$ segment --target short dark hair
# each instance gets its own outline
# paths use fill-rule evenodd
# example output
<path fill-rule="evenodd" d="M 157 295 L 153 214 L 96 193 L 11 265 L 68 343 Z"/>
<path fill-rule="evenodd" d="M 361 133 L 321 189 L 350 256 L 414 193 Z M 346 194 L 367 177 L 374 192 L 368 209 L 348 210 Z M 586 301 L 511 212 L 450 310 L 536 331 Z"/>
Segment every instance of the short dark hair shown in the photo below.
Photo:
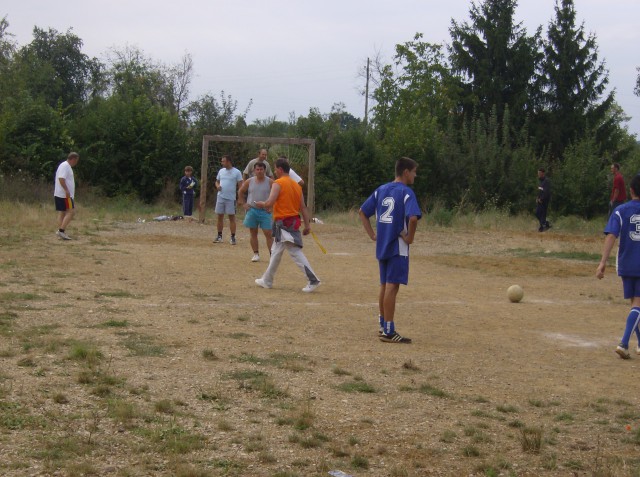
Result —
<path fill-rule="evenodd" d="M 222 159 L 226 159 L 232 164 L 233 164 L 233 160 L 230 155 L 224 155 L 221 157 L 221 161 Z"/>
<path fill-rule="evenodd" d="M 546 173 L 546 172 L 545 168 L 541 167 L 538 169 L 538 172 Z"/>
<path fill-rule="evenodd" d="M 418 165 L 416 161 L 410 158 L 406 157 L 402 157 L 396 161 L 395 168 L 395 176 L 398 177 L 402 176 L 405 170 L 411 171 L 415 169 Z"/>
<path fill-rule="evenodd" d="M 640 197 L 640 174 L 636 174 L 633 178 L 630 183 L 630 188 L 634 193 L 636 197 Z"/>
<path fill-rule="evenodd" d="M 290 169 L 290 166 L 287 158 L 285 157 L 279 157 L 276 161 L 275 163 L 275 167 L 278 168 L 282 168 L 282 169 L 285 173 L 289 173 Z"/>
<path fill-rule="evenodd" d="M 257 161 L 254 165 L 253 167 L 254 169 L 260 167 L 258 168 L 262 168 L 266 170 L 266 164 L 263 162 Z"/>
<path fill-rule="evenodd" d="M 612 164 L 613 166 L 616 170 L 620 170 L 620 164 L 618 163 L 614 163 Z"/>
<path fill-rule="evenodd" d="M 191 166 L 186 166 L 184 170 L 186 171 L 184 172 L 193 172 L 193 167 Z"/>

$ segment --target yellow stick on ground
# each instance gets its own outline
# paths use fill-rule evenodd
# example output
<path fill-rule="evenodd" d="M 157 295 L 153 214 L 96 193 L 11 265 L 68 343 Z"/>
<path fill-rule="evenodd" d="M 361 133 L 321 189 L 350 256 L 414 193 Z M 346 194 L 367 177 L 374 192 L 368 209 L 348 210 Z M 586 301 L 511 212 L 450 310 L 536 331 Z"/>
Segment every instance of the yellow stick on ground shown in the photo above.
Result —
<path fill-rule="evenodd" d="M 327 251 L 320 242 L 316 234 L 312 231 L 311 234 L 314 240 L 319 247 L 323 254 L 327 254 Z"/>

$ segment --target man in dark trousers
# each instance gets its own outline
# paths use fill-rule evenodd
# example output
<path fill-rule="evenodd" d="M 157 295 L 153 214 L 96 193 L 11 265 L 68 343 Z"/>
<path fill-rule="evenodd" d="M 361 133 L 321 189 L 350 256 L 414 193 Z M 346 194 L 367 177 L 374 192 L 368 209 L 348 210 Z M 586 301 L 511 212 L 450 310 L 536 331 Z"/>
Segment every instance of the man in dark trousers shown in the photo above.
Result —
<path fill-rule="evenodd" d="M 544 168 L 540 168 L 538 171 L 538 179 L 539 181 L 537 199 L 536 216 L 539 222 L 539 232 L 543 232 L 551 228 L 551 224 L 547 220 L 547 212 L 551 194 L 551 184 L 549 180 L 546 176 L 546 172 Z"/>

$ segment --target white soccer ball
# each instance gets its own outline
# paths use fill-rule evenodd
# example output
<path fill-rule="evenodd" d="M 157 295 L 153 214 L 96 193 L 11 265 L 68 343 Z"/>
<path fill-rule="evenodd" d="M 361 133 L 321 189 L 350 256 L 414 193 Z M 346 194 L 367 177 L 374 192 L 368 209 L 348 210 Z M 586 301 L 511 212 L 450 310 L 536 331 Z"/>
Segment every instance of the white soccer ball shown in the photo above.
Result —
<path fill-rule="evenodd" d="M 510 301 L 514 303 L 520 302 L 524 296 L 524 292 L 522 287 L 516 284 L 511 286 L 510 286 L 507 291 L 507 296 Z"/>

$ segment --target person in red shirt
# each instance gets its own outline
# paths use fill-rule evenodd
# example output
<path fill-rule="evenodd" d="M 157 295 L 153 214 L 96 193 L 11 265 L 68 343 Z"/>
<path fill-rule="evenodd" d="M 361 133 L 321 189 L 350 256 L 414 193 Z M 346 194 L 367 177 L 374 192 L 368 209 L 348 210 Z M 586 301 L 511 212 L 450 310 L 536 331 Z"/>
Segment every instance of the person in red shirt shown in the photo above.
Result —
<path fill-rule="evenodd" d="M 609 211 L 609 215 L 620 205 L 626 201 L 627 197 L 625 186 L 624 178 L 620 171 L 620 163 L 615 163 L 611 165 L 611 171 L 613 174 L 613 186 L 612 191 L 610 196 Z"/>

